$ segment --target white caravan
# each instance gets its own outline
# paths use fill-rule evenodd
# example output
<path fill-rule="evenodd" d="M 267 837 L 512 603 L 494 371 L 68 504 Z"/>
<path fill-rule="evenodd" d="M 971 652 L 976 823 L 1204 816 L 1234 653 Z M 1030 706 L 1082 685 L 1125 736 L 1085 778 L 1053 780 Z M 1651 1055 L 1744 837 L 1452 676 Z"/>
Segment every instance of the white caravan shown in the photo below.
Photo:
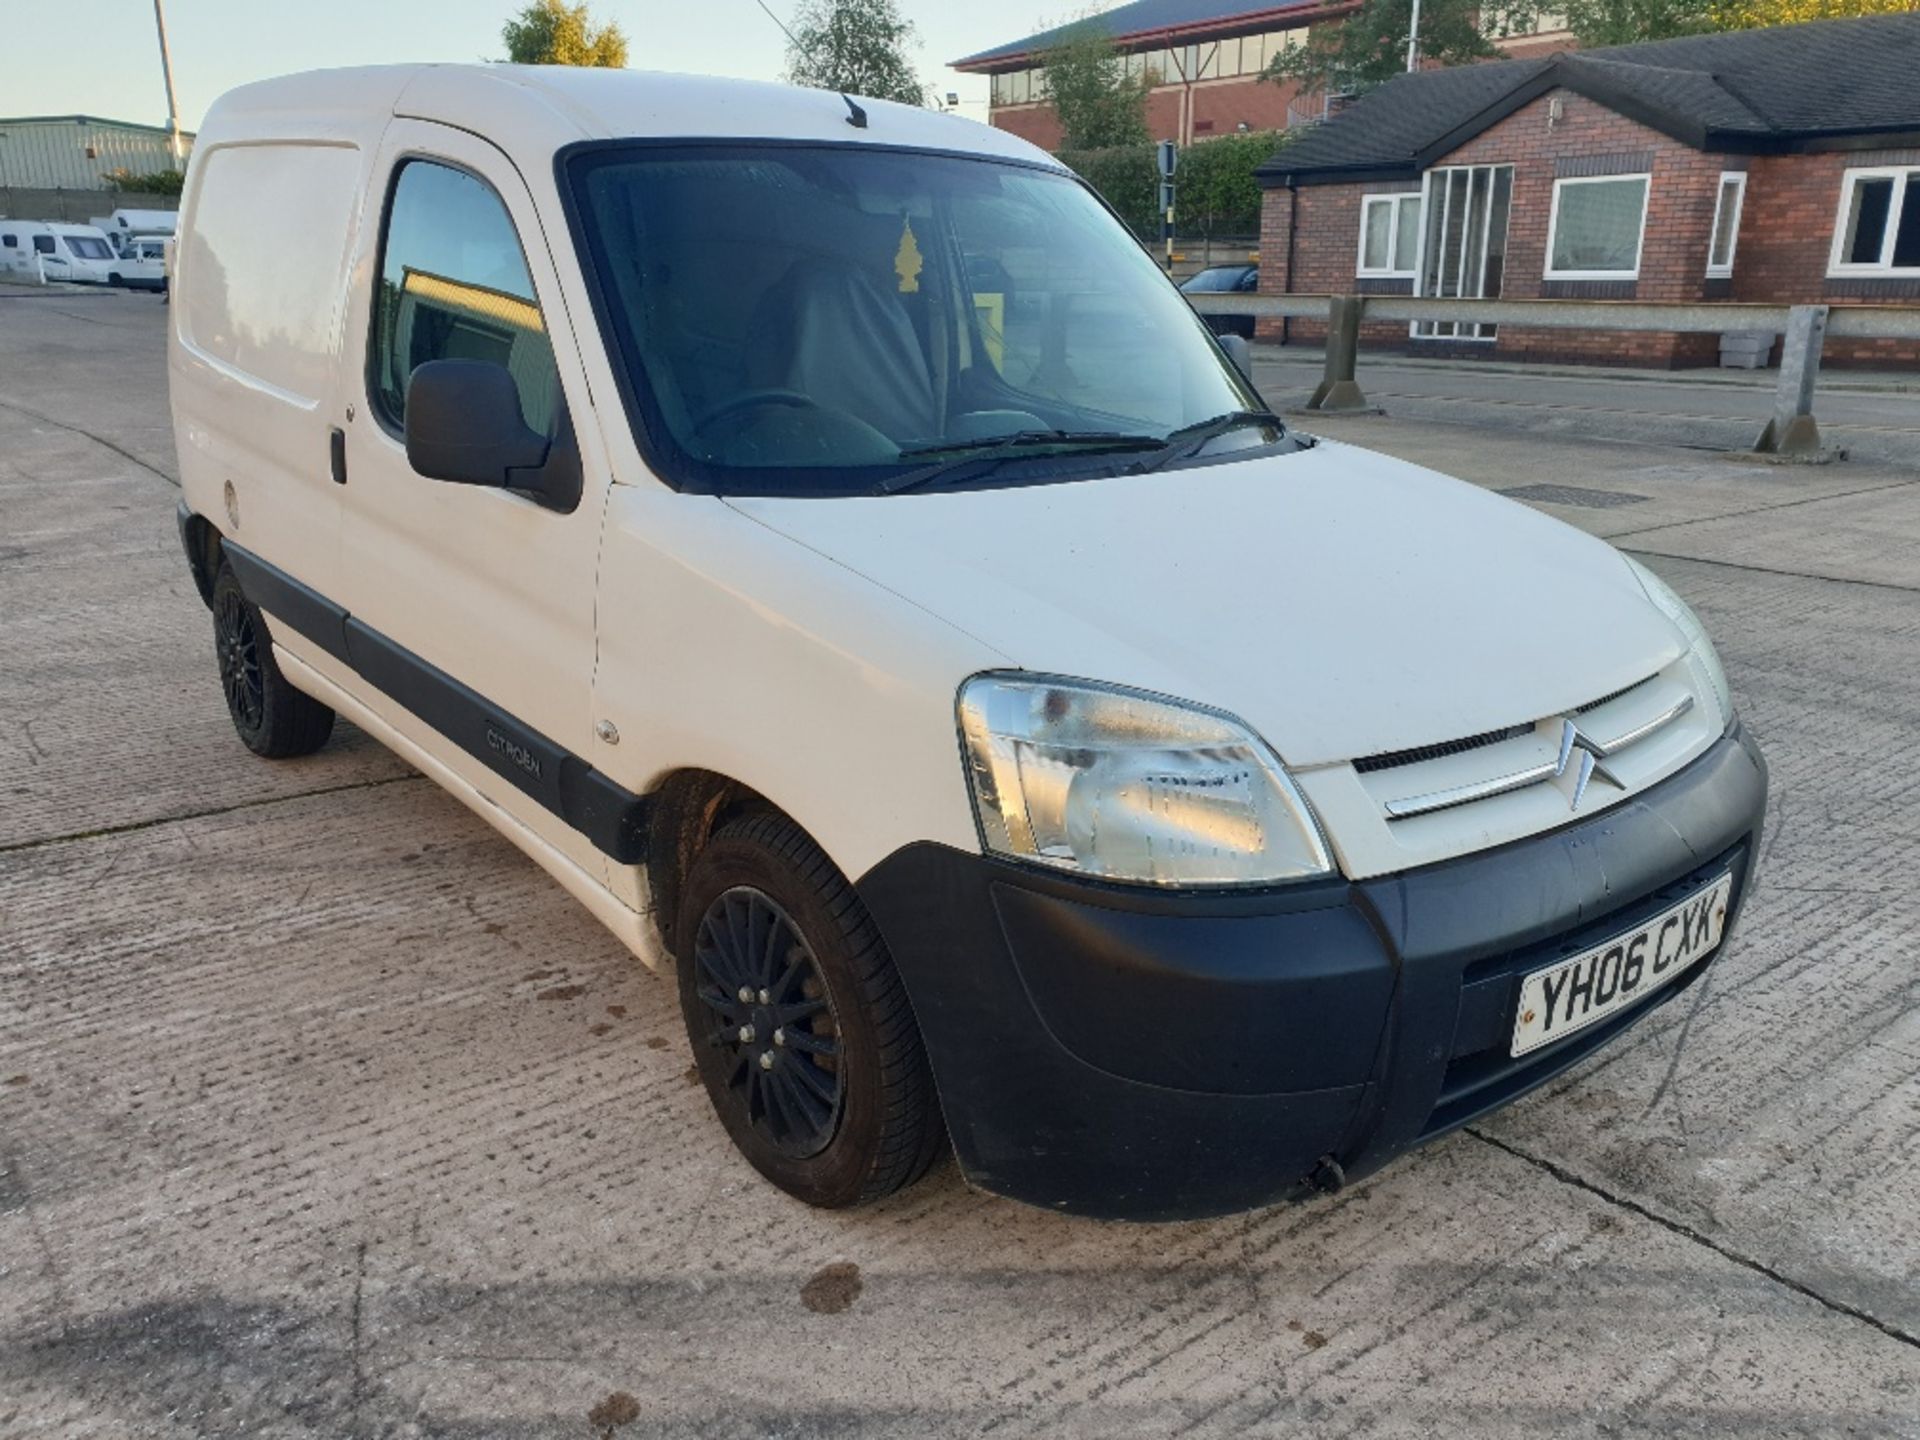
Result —
<path fill-rule="evenodd" d="M 0 220 L 0 269 L 15 279 L 107 285 L 117 257 L 104 232 L 95 226 L 58 222 Z"/>
<path fill-rule="evenodd" d="M 459 797 L 676 983 L 694 1061 L 722 1128 L 763 1176 L 812 1204 L 849 1206 L 910 1183 L 948 1146 L 977 1185 L 1059 1210 L 1147 1219 L 1211 1215 L 1342 1183 L 1543 1083 L 1706 974 L 1751 886 L 1767 782 L 1707 634 L 1671 588 L 1606 544 L 1512 501 L 1398 460 L 1302 434 L 1271 412 L 1176 289 L 1095 195 L 1057 160 L 1006 132 L 921 109 L 809 90 L 611 70 L 492 66 L 347 69 L 258 83 L 221 98 L 200 131 L 176 255 L 169 361 L 185 552 L 211 612 L 219 674 L 239 739 L 266 758 L 315 751 L 342 714 Z"/>

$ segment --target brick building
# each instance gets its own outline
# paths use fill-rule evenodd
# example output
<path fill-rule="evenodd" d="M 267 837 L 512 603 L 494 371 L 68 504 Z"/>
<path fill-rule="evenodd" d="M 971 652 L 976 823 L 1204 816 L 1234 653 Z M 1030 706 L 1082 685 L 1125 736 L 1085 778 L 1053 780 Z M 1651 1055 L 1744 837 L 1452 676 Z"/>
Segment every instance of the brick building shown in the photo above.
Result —
<path fill-rule="evenodd" d="M 1817 22 L 1396 76 L 1262 166 L 1261 290 L 1268 293 L 1355 293 L 1770 303 L 1920 303 L 1920 13 Z M 1436 353 L 1672 366 L 1713 363 L 1717 337 L 1552 331 L 1429 323 L 1364 326 L 1362 343 Z M 1920 343 L 1867 341 L 1829 344 L 1829 362 L 1920 365 Z M 1263 338 L 1317 342 L 1322 330 L 1302 322 L 1260 321 Z"/>
<path fill-rule="evenodd" d="M 1130 76 L 1148 82 L 1147 117 L 1152 137 L 1188 144 L 1225 133 L 1282 129 L 1323 119 L 1338 96 L 1303 95 L 1297 85 L 1267 83 L 1258 78 L 1274 57 L 1304 42 L 1312 25 L 1334 23 L 1357 6 L 1354 0 L 1136 0 L 1086 21 L 1076 21 L 954 61 L 955 70 L 991 76 L 989 122 L 1053 151 L 1064 139 L 1059 121 L 1047 99 L 1044 56 L 1079 26 L 1097 22 L 1113 39 Z M 1501 10 L 1489 5 L 1482 22 L 1489 36 L 1516 57 L 1540 54 L 1572 44 L 1561 17 L 1543 12 L 1527 19 L 1524 29 L 1508 22 Z"/>

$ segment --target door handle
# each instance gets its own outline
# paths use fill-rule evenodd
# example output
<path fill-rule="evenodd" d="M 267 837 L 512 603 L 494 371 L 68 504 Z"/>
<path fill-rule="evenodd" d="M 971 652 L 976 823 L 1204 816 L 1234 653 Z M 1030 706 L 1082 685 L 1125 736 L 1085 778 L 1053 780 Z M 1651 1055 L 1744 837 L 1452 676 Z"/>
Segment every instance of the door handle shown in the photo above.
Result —
<path fill-rule="evenodd" d="M 345 432 L 339 427 L 330 427 L 329 439 L 331 478 L 337 485 L 346 485 L 347 479 L 345 440 Z"/>

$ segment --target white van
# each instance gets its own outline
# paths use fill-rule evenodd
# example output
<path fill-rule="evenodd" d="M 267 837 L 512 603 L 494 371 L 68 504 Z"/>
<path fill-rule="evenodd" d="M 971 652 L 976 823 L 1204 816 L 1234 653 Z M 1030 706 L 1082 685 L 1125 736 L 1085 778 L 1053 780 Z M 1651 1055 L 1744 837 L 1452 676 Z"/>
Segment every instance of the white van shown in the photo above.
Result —
<path fill-rule="evenodd" d="M 1665 584 L 1602 542 L 1470 484 L 1295 431 L 1271 412 L 1169 281 L 1093 193 L 1051 157 L 1003 131 L 913 108 L 816 91 L 618 71 L 492 66 L 336 70 L 243 87 L 217 102 L 199 135 L 175 262 L 170 365 L 185 551 L 212 616 L 219 673 L 240 739 L 262 757 L 314 751 L 341 714 L 434 778 L 538 862 L 648 963 L 673 972 L 695 1061 L 723 1128 L 765 1177 L 813 1204 L 850 1205 L 900 1188 L 951 1146 L 972 1183 L 1046 1207 L 1139 1219 L 1211 1215 L 1337 1185 L 1542 1083 L 1698 980 L 1745 898 L 1758 849 L 1767 775 L 1699 620 Z"/>
<path fill-rule="evenodd" d="M 165 262 L 165 247 L 169 242 L 166 236 L 136 236 L 128 238 L 110 269 L 109 283 L 131 289 L 165 292 L 168 283 Z"/>
<path fill-rule="evenodd" d="M 104 233 L 95 226 L 58 222 L 0 220 L 0 271 L 20 280 L 108 285 L 117 258 Z"/>

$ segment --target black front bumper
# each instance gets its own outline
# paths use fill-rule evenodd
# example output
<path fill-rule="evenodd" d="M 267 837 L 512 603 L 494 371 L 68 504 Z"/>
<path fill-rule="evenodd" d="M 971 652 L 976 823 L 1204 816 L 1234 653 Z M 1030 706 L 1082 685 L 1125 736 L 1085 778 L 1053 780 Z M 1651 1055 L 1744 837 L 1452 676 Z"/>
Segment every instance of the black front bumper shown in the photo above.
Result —
<path fill-rule="evenodd" d="M 1242 894 L 1146 892 L 1067 878 L 938 845 L 910 845 L 876 866 L 857 886 L 890 945 L 925 1037 L 954 1145 L 967 1178 L 985 1189 L 1067 1212 L 1130 1219 L 1193 1219 L 1251 1208 L 1300 1192 L 1313 1174 L 1358 1178 L 1415 1145 L 1510 1101 L 1576 1062 L 1697 981 L 1712 959 L 1617 1015 L 1517 1060 L 1507 1053 L 1522 975 L 1633 927 L 1728 868 L 1735 876 L 1729 933 L 1743 902 L 1764 816 L 1767 770 L 1756 746 L 1737 731 L 1674 777 L 1591 819 L 1542 836 L 1426 868 L 1356 883 L 1337 880 Z"/>

